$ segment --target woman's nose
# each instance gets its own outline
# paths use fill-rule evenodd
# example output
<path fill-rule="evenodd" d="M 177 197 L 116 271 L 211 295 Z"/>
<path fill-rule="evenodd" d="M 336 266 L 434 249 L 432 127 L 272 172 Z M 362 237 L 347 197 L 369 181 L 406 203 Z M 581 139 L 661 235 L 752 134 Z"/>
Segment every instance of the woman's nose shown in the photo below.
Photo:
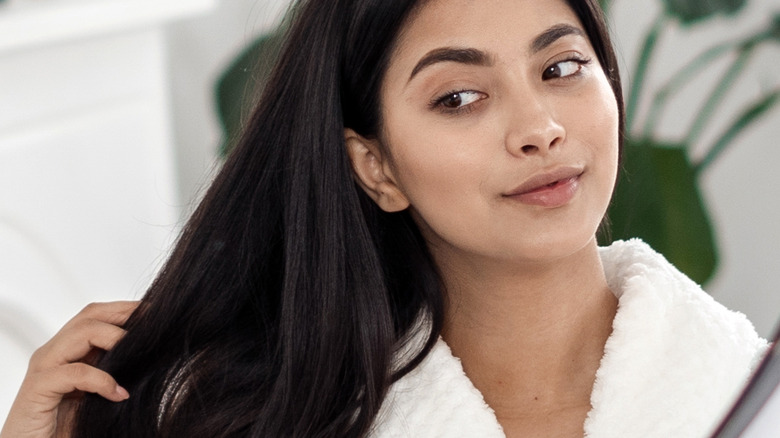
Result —
<path fill-rule="evenodd" d="M 545 154 L 562 142 L 565 136 L 565 130 L 563 126 L 556 118 L 554 113 L 550 107 L 550 103 L 538 96 L 530 96 L 526 92 L 524 97 L 517 99 L 511 108 L 508 120 L 505 142 L 506 148 L 509 153 L 516 156 L 527 156 L 539 154 Z"/>

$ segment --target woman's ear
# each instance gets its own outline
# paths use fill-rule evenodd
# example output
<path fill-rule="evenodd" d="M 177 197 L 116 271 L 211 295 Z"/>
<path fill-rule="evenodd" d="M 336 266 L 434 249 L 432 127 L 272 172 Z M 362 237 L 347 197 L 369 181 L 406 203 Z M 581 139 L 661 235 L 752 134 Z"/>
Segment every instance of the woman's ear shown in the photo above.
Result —
<path fill-rule="evenodd" d="M 387 212 L 395 212 L 403 210 L 409 206 L 409 202 L 398 186 L 392 172 L 392 167 L 388 159 L 384 154 L 378 141 L 364 138 L 350 128 L 346 128 L 344 132 L 347 150 L 357 182 L 363 189 L 376 203 L 381 209 Z"/>

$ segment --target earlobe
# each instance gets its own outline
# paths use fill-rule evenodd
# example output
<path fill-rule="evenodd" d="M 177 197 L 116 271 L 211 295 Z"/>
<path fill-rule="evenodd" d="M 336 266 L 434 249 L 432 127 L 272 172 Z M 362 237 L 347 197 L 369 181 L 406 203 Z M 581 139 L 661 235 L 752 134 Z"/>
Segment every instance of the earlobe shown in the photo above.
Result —
<path fill-rule="evenodd" d="M 406 209 L 409 205 L 409 201 L 396 184 L 380 145 L 378 141 L 364 138 L 350 128 L 346 128 L 344 132 L 347 151 L 357 181 L 363 189 L 376 203 L 383 210 L 389 212 L 396 212 Z"/>

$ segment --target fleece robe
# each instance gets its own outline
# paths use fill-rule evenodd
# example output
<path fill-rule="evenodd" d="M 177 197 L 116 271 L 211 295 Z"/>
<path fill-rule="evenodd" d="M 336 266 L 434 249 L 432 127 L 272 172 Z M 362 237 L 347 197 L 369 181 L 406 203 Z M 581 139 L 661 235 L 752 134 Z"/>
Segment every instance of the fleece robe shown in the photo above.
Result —
<path fill-rule="evenodd" d="M 612 333 L 607 341 L 591 395 L 591 408 L 584 425 L 585 437 L 592 438 L 705 438 L 712 432 L 737 396 L 767 347 L 766 341 L 760 338 L 744 315 L 725 308 L 643 242 L 632 240 L 616 242 L 600 251 L 608 285 L 619 301 Z M 421 365 L 392 385 L 373 427 L 371 437 L 379 438 L 469 437 L 488 438 L 505 436 L 492 410 L 465 374 L 460 362 L 440 338 L 436 345 Z"/>

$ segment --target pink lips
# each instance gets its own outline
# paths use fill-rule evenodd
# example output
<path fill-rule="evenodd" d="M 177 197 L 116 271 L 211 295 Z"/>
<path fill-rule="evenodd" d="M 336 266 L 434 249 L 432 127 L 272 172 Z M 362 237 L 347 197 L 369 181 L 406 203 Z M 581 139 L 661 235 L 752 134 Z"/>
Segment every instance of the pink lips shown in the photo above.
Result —
<path fill-rule="evenodd" d="M 568 203 L 573 197 L 579 186 L 579 178 L 583 172 L 583 169 L 575 167 L 559 167 L 548 172 L 544 172 L 531 177 L 518 187 L 503 196 L 518 200 L 524 204 L 535 205 L 550 208 L 559 207 Z"/>

